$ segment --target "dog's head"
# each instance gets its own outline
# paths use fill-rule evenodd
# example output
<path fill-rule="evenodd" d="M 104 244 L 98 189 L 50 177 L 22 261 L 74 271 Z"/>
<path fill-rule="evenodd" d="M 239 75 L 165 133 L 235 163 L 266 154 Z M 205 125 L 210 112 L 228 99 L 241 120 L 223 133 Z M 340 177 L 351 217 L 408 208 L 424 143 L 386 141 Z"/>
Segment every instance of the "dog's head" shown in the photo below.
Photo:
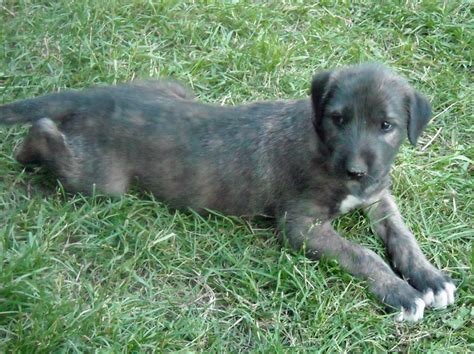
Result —
<path fill-rule="evenodd" d="M 313 79 L 311 91 L 314 114 L 313 123 L 327 157 L 328 167 L 332 173 L 344 178 L 352 185 L 356 184 L 363 188 L 377 182 L 387 174 L 398 150 L 405 137 L 414 145 L 431 117 L 431 108 L 427 99 L 415 90 L 403 79 L 382 66 L 374 64 L 367 64 L 334 71 L 322 72 Z"/>

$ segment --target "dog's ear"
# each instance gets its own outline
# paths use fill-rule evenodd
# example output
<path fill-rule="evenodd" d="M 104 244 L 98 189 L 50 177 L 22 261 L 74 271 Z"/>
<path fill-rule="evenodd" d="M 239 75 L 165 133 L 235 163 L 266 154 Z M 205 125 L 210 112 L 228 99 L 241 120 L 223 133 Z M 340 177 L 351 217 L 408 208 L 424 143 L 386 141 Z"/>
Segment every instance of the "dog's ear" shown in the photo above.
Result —
<path fill-rule="evenodd" d="M 413 146 L 415 145 L 417 140 L 421 133 L 424 129 L 432 116 L 432 111 L 431 106 L 427 98 L 421 94 L 416 91 L 413 91 L 409 98 L 408 117 L 408 138 L 410 142 Z"/>
<path fill-rule="evenodd" d="M 328 86 L 329 80 L 331 76 L 332 71 L 325 71 L 318 74 L 313 78 L 311 88 L 311 97 L 313 109 L 313 124 L 319 135 L 320 133 L 320 127 L 323 115 L 324 115 L 324 104 L 328 94 Z"/>

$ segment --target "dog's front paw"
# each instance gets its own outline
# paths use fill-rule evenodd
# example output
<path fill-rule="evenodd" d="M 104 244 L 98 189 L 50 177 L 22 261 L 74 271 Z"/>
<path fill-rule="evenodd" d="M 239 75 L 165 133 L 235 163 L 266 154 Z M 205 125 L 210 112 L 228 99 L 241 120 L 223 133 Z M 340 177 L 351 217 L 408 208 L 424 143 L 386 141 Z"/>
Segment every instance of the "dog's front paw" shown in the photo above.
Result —
<path fill-rule="evenodd" d="M 424 312 L 425 304 L 424 300 L 420 298 L 416 298 L 414 301 L 414 306 L 412 303 L 409 308 L 402 307 L 400 313 L 396 316 L 396 320 L 399 321 L 404 321 L 415 322 L 422 319 L 423 317 Z"/>
<path fill-rule="evenodd" d="M 423 300 L 426 305 L 437 309 L 441 309 L 445 308 L 449 305 L 453 304 L 454 302 L 456 288 L 452 281 L 445 281 L 440 287 L 434 288 L 438 290 L 433 290 L 433 288 L 428 288 L 430 289 L 424 291 Z"/>
<path fill-rule="evenodd" d="M 442 309 L 454 303 L 456 287 L 451 279 L 447 276 L 443 274 L 438 270 L 431 266 L 432 267 L 417 270 L 413 276 L 408 280 L 411 285 L 423 294 L 423 300 L 426 305 L 438 309 Z"/>
<path fill-rule="evenodd" d="M 383 293 L 382 299 L 387 306 L 388 304 L 388 310 L 393 311 L 398 311 L 396 318 L 397 321 L 404 321 L 415 322 L 421 320 L 424 314 L 425 304 L 423 298 L 423 294 L 419 292 L 408 284 L 408 283 L 398 278 L 397 280 L 381 286 L 380 289 Z"/>

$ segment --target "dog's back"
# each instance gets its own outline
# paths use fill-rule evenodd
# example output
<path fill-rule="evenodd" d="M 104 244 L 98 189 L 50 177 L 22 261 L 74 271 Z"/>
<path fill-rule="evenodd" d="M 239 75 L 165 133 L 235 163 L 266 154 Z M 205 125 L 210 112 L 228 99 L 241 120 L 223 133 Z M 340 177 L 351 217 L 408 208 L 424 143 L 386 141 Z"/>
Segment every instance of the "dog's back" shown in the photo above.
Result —
<path fill-rule="evenodd" d="M 251 104 L 237 107 L 221 106 L 199 103 L 192 100 L 193 96 L 187 89 L 173 81 L 145 80 L 122 85 L 85 90 L 80 92 L 63 92 L 22 101 L 0 107 L 0 123 L 33 123 L 32 129 L 15 156 L 22 163 L 40 162 L 46 164 L 57 175 L 68 191 L 90 193 L 94 188 L 99 192 L 116 195 L 124 193 L 134 179 L 161 199 L 176 207 L 192 207 L 200 210 L 204 207 L 232 214 L 262 213 L 273 206 L 281 195 L 292 188 L 294 174 L 304 168 L 305 159 L 287 155 L 302 148 L 289 146 L 297 142 L 292 137 L 304 134 L 312 137 L 311 122 L 307 118 L 311 113 L 309 101 L 286 101 Z"/>
<path fill-rule="evenodd" d="M 116 102 L 122 99 L 136 100 L 138 102 L 153 102 L 159 98 L 180 99 L 187 100 L 194 99 L 193 93 L 187 88 L 175 81 L 171 80 L 136 80 L 129 83 L 113 86 L 99 87 L 81 91 L 65 91 L 42 96 L 30 99 L 21 100 L 13 103 L 0 106 L 0 124 L 8 124 L 31 123 L 42 118 L 48 117 L 54 121 L 60 121 L 67 118 L 71 115 L 80 113 L 85 115 L 90 114 L 97 115 L 110 113 L 114 108 Z"/>

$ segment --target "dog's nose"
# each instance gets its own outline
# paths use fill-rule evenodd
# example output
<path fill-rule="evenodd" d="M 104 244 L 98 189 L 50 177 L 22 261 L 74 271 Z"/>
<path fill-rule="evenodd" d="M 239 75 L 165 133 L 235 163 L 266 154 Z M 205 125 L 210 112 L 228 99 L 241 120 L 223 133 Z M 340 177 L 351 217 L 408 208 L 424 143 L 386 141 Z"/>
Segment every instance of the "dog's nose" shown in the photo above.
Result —
<path fill-rule="evenodd" d="M 368 175 L 368 164 L 366 160 L 359 154 L 355 154 L 355 156 L 351 156 L 346 162 L 345 166 L 348 177 L 354 180 L 359 180 Z"/>
<path fill-rule="evenodd" d="M 347 165 L 346 170 L 347 174 L 351 179 L 356 180 L 362 179 L 363 177 L 367 176 L 368 172 L 367 165 L 361 161 L 353 161 Z"/>
<path fill-rule="evenodd" d="M 347 172 L 348 176 L 352 179 L 357 180 L 362 178 L 366 176 L 367 175 L 367 171 L 355 169 L 348 169 Z"/>

